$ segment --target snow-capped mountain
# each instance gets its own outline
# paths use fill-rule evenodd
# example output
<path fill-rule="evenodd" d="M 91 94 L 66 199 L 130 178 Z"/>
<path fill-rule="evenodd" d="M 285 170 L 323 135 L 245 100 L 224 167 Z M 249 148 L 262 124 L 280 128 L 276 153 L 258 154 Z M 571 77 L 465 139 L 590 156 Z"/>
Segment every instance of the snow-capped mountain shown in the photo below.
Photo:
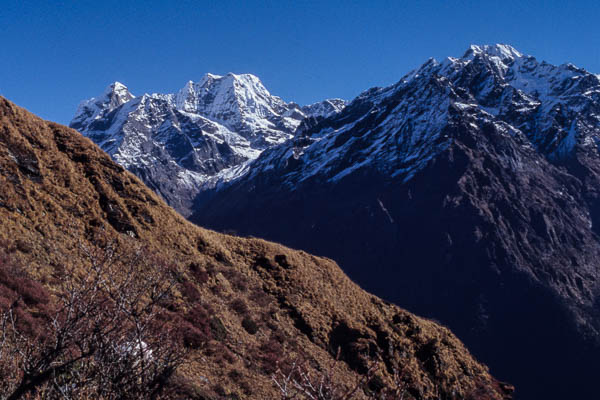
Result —
<path fill-rule="evenodd" d="M 308 117 L 312 120 L 321 119 L 343 110 L 344 100 L 334 99 L 303 107 L 290 103 L 270 94 L 257 77 L 249 74 L 237 75 L 231 73 L 224 76 L 207 74 L 198 82 L 189 82 L 176 94 L 145 94 L 139 97 L 133 96 L 123 84 L 116 82 L 109 86 L 101 96 L 84 101 L 80 105 L 70 125 L 94 141 L 116 161 L 142 178 L 144 182 L 163 197 L 172 206 L 185 215 L 189 215 L 189 209 L 197 193 L 207 182 L 232 179 L 240 171 L 244 171 L 244 164 L 256 158 L 263 150 L 282 143 L 291 138 L 303 119 Z"/>
<path fill-rule="evenodd" d="M 600 352 L 600 77 L 570 64 L 555 66 L 528 56 L 507 45 L 471 46 L 461 58 L 431 59 L 390 87 L 368 89 L 339 112 L 321 120 L 304 119 L 292 140 L 264 151 L 241 175 L 200 194 L 191 220 L 201 225 L 274 240 L 335 259 L 362 286 L 405 307 L 447 323 L 500 377 L 516 384 L 518 397 L 531 399 L 590 398 L 596 394 L 593 375 Z M 540 385 L 540 381 L 561 381 L 561 385 Z"/>
<path fill-rule="evenodd" d="M 331 181 L 336 181 L 356 170 L 369 166 L 374 167 L 391 178 L 401 176 L 405 182 L 448 146 L 454 139 L 442 131 L 456 113 L 474 116 L 481 121 L 489 121 L 508 134 L 519 137 L 550 160 L 557 162 L 567 159 L 576 149 L 588 149 L 595 152 L 600 141 L 600 79 L 595 75 L 569 64 L 554 66 L 523 55 L 508 45 L 491 46 L 472 46 L 462 58 L 449 58 L 440 63 L 432 59 L 393 86 L 368 90 L 351 102 L 343 113 L 337 113 L 327 121 L 305 130 L 292 141 L 265 153 L 250 169 L 251 177 L 266 171 L 282 171 L 291 163 L 298 166 L 284 175 L 286 182 L 292 185 L 315 176 Z"/>

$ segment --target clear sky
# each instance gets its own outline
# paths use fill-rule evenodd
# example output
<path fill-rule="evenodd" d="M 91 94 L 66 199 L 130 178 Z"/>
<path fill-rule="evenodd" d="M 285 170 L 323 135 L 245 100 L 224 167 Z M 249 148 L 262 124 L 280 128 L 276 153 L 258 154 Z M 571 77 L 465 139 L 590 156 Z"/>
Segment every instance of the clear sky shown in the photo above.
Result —
<path fill-rule="evenodd" d="M 599 0 L 563 1 L 548 0 L 462 1 L 326 1 L 251 1 L 218 1 L 38 0 L 1 0 L 0 5 L 0 94 L 46 119 L 68 124 L 80 100 L 100 94 L 107 85 L 116 80 L 126 84 L 134 94 L 177 91 L 189 80 L 198 80 L 206 73 L 252 73 L 259 76 L 269 91 L 285 100 L 305 104 L 331 97 L 350 99 L 369 87 L 390 85 L 431 57 L 461 56 L 470 44 L 508 43 L 525 53 L 555 64 L 570 62 L 600 74 L 600 4 Z"/>

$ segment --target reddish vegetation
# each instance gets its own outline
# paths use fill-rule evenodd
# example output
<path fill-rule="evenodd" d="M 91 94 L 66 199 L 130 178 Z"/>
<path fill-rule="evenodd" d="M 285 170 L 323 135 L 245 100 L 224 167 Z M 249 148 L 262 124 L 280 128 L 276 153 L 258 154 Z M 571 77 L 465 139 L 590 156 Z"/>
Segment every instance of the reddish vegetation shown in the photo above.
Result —
<path fill-rule="evenodd" d="M 189 268 L 191 274 L 199 285 L 202 285 L 208 282 L 209 279 L 209 275 L 206 270 L 203 269 L 199 264 L 195 263 L 190 263 Z"/>
<path fill-rule="evenodd" d="M 25 334 L 34 337 L 43 337 L 44 331 L 40 329 L 52 311 L 50 307 L 50 295 L 46 289 L 37 282 L 29 278 L 25 272 L 13 259 L 13 257 L 6 252 L 6 248 L 0 249 L 0 314 L 12 309 L 15 314 L 19 329 Z"/>

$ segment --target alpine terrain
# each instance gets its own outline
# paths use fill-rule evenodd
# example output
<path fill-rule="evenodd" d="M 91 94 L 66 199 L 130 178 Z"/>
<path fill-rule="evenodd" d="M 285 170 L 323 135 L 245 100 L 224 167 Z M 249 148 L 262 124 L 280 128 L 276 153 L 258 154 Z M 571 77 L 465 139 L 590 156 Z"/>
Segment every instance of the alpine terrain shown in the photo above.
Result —
<path fill-rule="evenodd" d="M 365 288 L 399 305 L 447 324 L 494 373 L 517 386 L 517 398 L 534 399 L 596 398 L 600 349 L 600 76 L 570 64 L 555 66 L 528 56 L 507 45 L 471 46 L 462 57 L 438 61 L 431 59 L 390 87 L 366 90 L 342 110 L 321 120 L 284 118 L 280 126 L 299 126 L 292 139 L 263 151 L 236 179 L 223 179 L 197 196 L 191 221 L 203 226 L 261 237 L 335 259 L 349 276 Z M 100 127 L 119 118 L 115 116 L 97 120 Z M 271 134 L 274 142 L 284 141 L 287 136 Z"/>
<path fill-rule="evenodd" d="M 264 150 L 289 140 L 301 121 L 307 117 L 318 119 L 340 112 L 346 104 L 343 100 L 333 99 L 302 107 L 271 95 L 257 77 L 249 74 L 237 75 L 231 73 L 224 76 L 207 74 L 198 82 L 189 82 L 176 94 L 146 94 L 136 98 L 123 84 L 116 82 L 109 86 L 102 95 L 82 102 L 69 125 L 93 140 L 116 161 L 135 174 L 183 215 L 189 215 L 193 200 L 201 188 L 217 180 L 229 180 L 241 173 L 246 163 L 256 158 Z"/>

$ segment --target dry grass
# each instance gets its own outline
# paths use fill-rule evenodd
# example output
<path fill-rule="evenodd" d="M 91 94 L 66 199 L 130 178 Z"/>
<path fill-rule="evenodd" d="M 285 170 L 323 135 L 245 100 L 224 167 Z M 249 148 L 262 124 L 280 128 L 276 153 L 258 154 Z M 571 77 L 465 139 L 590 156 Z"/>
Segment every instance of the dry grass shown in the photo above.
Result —
<path fill-rule="evenodd" d="M 508 398 L 509 387 L 504 388 L 489 375 L 487 368 L 473 359 L 460 341 L 447 329 L 388 304 L 362 290 L 347 278 L 333 261 L 257 239 L 245 239 L 213 232 L 194 226 L 177 214 L 135 177 L 114 163 L 90 141 L 71 129 L 41 120 L 0 97 L 0 237 L 27 268 L 28 272 L 51 291 L 65 265 L 87 268 L 78 245 L 102 235 L 121 241 L 132 236 L 175 265 L 181 276 L 181 292 L 172 306 L 176 313 L 202 319 L 202 324 L 208 323 L 212 338 L 208 344 L 192 350 L 189 362 L 179 372 L 192 386 L 185 396 L 193 392 L 200 398 L 236 395 L 240 398 L 276 398 L 277 391 L 271 380 L 269 363 L 292 358 L 299 354 L 310 361 L 311 368 L 323 368 L 330 364 L 337 347 L 341 349 L 342 361 L 338 376 L 349 383 L 354 381 L 370 357 L 382 361 L 377 374 L 383 382 L 391 382 L 393 367 L 403 371 L 410 394 L 416 398 L 464 398 L 493 399 Z M 244 313 L 236 311 L 241 301 L 245 304 Z"/>

